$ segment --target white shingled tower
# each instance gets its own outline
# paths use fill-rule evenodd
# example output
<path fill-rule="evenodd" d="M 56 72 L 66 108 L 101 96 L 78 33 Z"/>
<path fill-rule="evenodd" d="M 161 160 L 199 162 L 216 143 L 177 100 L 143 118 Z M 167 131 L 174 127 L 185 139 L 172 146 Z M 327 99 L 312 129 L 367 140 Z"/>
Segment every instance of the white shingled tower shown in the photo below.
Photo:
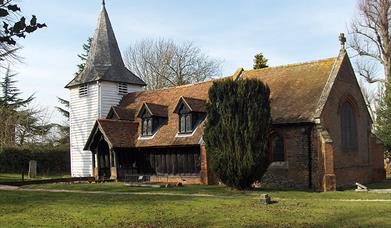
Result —
<path fill-rule="evenodd" d="M 124 95 L 128 93 L 142 90 L 145 84 L 142 80 L 127 69 L 124 65 L 118 45 L 103 1 L 102 8 L 97 25 L 84 71 L 64 87 L 70 89 L 70 128 L 71 172 L 73 177 L 81 177 L 92 176 L 92 153 L 89 151 L 84 151 L 83 148 L 93 127 L 94 123 L 97 118 L 104 118 L 108 113 L 111 106 L 117 105 Z"/>

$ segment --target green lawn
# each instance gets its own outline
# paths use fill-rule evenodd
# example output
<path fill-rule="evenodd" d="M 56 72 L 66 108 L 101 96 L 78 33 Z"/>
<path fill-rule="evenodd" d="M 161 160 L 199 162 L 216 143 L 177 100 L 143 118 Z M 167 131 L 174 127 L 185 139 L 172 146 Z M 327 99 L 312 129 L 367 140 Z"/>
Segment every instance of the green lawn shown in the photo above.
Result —
<path fill-rule="evenodd" d="M 11 173 L 0 173 L 0 182 L 9 182 L 20 181 L 22 180 L 22 176 L 21 174 Z M 42 179 L 55 178 L 70 177 L 70 175 L 64 174 L 56 174 L 54 175 L 40 175 L 35 178 L 31 179 L 26 175 L 24 177 L 25 180 L 37 180 Z"/>
<path fill-rule="evenodd" d="M 142 187 L 128 187 L 120 183 L 106 183 L 102 184 L 58 184 L 27 186 L 23 188 L 36 188 L 80 190 L 114 192 L 145 193 L 152 193 L 147 195 L 137 195 L 133 194 L 123 195 L 75 193 L 30 192 L 20 191 L 0 191 L 0 227 L 29 227 L 33 226 L 56 227 L 162 227 L 171 227 L 175 226 L 186 227 L 202 227 L 206 226 L 223 227 L 254 226 L 295 227 L 344 227 L 391 226 L 389 219 L 389 213 L 391 209 L 391 202 L 371 201 L 340 201 L 346 199 L 384 199 L 391 200 L 391 194 L 384 194 L 357 192 L 350 190 L 326 193 L 317 193 L 298 191 L 267 191 L 276 202 L 270 205 L 263 205 L 258 202 L 258 196 L 265 191 L 250 191 L 244 192 L 232 190 L 221 186 L 185 186 L 181 188 L 161 189 Z M 383 188 L 391 188 L 391 183 L 372 185 Z M 182 195 L 153 195 L 157 193 L 177 193 Z M 195 196 L 191 194 L 204 194 L 208 196 Z"/>

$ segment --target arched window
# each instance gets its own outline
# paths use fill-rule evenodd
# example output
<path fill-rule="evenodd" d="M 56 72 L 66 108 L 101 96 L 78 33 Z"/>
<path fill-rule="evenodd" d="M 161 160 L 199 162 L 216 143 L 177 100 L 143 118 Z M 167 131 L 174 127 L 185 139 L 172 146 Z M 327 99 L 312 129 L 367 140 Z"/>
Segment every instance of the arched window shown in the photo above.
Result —
<path fill-rule="evenodd" d="M 345 101 L 342 105 L 340 110 L 341 132 L 341 140 L 342 148 L 345 149 L 349 150 L 356 149 L 357 147 L 357 135 L 356 116 L 353 108 L 351 103 L 349 101 Z"/>
<path fill-rule="evenodd" d="M 271 160 L 272 162 L 281 161 L 285 161 L 285 153 L 284 142 L 282 137 L 278 135 L 274 135 L 272 138 L 271 143 Z"/>

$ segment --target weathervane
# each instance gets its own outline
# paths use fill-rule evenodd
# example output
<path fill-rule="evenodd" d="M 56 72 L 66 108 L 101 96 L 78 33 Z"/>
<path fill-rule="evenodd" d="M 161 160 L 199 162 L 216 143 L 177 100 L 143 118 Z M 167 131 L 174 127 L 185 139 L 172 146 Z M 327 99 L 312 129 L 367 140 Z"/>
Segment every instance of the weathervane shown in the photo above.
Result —
<path fill-rule="evenodd" d="M 345 49 L 346 38 L 344 34 L 345 33 L 340 33 L 339 38 L 340 43 L 343 49 L 344 47 Z"/>

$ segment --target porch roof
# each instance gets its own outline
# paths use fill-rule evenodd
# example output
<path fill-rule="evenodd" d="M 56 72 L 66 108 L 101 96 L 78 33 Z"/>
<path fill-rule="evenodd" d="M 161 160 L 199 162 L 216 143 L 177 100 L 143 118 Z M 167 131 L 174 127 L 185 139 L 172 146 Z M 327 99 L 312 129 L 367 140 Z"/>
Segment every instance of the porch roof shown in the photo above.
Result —
<path fill-rule="evenodd" d="M 98 119 L 95 124 L 92 132 L 88 139 L 86 144 L 84 148 L 86 150 L 90 150 L 93 143 L 97 140 L 99 136 L 99 132 L 102 134 L 106 142 L 109 144 L 110 148 L 128 148 L 135 147 L 137 136 L 137 134 L 133 134 L 138 130 L 138 124 L 139 123 L 125 120 L 123 120 Z"/>

